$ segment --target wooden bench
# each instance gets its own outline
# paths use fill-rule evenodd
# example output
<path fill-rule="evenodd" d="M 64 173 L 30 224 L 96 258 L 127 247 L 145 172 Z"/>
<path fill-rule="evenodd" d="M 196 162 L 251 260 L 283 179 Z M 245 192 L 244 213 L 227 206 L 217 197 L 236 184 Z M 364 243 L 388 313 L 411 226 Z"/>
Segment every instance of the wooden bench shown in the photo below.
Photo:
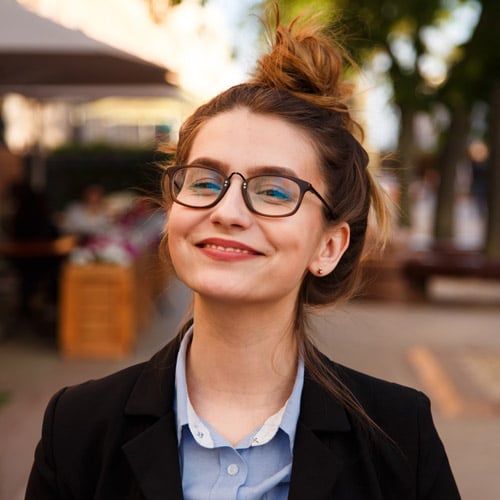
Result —
<path fill-rule="evenodd" d="M 430 279 L 436 276 L 458 278 L 471 278 L 487 280 L 500 280 L 500 259 L 492 259 L 477 251 L 443 250 L 437 249 L 414 253 L 407 259 L 403 266 L 403 272 L 406 278 L 413 287 L 419 292 L 423 294 L 427 294 Z"/>

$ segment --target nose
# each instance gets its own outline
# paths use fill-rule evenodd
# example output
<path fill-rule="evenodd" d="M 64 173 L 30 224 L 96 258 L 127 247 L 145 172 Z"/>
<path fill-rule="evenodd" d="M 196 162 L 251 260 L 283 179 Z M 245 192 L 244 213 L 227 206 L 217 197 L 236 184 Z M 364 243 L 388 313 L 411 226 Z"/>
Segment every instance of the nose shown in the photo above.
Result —
<path fill-rule="evenodd" d="M 222 225 L 247 227 L 251 220 L 251 213 L 246 204 L 242 191 L 246 182 L 245 178 L 238 172 L 233 172 L 227 179 L 228 185 L 227 189 L 222 198 L 212 210 L 210 217 L 211 221 Z M 232 179 L 234 175 L 238 176 L 242 179 Z"/>

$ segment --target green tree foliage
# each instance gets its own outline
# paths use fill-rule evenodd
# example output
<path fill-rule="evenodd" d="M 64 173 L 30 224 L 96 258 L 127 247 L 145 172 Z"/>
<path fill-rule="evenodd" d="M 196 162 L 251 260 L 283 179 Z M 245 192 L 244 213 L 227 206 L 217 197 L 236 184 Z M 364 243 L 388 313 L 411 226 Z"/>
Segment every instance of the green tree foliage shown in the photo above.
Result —
<path fill-rule="evenodd" d="M 487 136 L 483 137 L 490 146 L 489 179 L 488 218 L 485 251 L 491 258 L 500 258 L 500 200 L 498 196 L 500 192 L 500 54 L 496 47 L 500 46 L 500 31 L 497 25 L 500 18 L 500 3 L 496 0 L 481 0 L 481 15 L 472 36 L 458 51 L 457 61 L 450 69 L 448 80 L 437 95 L 437 99 L 446 105 L 450 112 L 453 121 L 465 113 L 469 114 L 474 104 L 485 101 L 489 107 L 489 124 Z M 448 222 L 451 217 L 452 208 L 449 200 L 438 198 L 438 210 L 436 216 L 436 234 L 438 238 L 449 236 Z M 460 138 L 449 129 L 447 144 L 455 143 L 454 147 L 447 148 L 451 155 L 458 156 L 456 150 L 465 146 L 467 138 L 470 133 L 470 121 L 467 121 L 467 128 Z M 453 172 L 450 168 L 442 173 L 442 190 L 446 190 L 445 185 L 452 184 Z"/>
<path fill-rule="evenodd" d="M 463 66 L 468 70 L 467 78 L 465 82 L 468 87 L 465 91 L 470 90 L 477 99 L 486 99 L 490 107 L 490 129 L 489 140 L 491 153 L 489 171 L 490 175 L 489 180 L 488 218 L 486 242 L 486 253 L 491 257 L 500 258 L 500 107 L 500 53 L 498 49 L 500 45 L 500 31 L 498 27 L 498 21 L 500 17 L 500 2 L 496 0 L 481 0 L 482 13 L 475 31 L 465 50 Z"/>

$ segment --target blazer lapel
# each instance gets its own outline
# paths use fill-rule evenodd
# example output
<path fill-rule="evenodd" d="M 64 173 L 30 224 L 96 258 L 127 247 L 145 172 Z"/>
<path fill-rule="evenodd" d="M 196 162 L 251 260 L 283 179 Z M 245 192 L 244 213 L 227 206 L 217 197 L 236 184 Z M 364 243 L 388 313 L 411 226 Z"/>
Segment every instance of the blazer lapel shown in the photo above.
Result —
<path fill-rule="evenodd" d="M 176 355 L 178 350 L 178 341 L 174 340 L 150 360 L 137 382 L 126 405 L 125 412 L 131 428 L 135 429 L 130 440 L 124 444 L 122 448 L 144 497 L 148 500 L 156 500 L 162 498 L 172 500 L 182 500 L 183 496 L 177 442 L 175 416 L 173 407 Z"/>
<path fill-rule="evenodd" d="M 343 466 L 343 462 L 342 458 L 337 456 L 322 443 L 311 430 L 303 424 L 299 422 L 295 438 L 294 455 L 289 495 L 289 500 L 301 500 L 306 498 L 316 500 L 330 498 L 333 487 L 339 473 Z"/>
<path fill-rule="evenodd" d="M 153 425 L 123 446 L 123 450 L 128 460 L 145 498 L 149 500 L 165 499 L 182 500 L 183 496 L 178 456 L 177 441 L 175 430 L 175 416 L 171 413 L 160 418 Z"/>
<path fill-rule="evenodd" d="M 351 426 L 345 410 L 317 384 L 311 380 L 306 372 L 301 404 L 301 410 L 295 438 L 293 462 L 289 495 L 290 500 L 331 498 L 335 483 L 344 465 L 342 450 L 342 444 L 335 445 L 336 438 L 351 430 Z M 330 442 L 328 446 L 323 440 L 326 434 Z"/>

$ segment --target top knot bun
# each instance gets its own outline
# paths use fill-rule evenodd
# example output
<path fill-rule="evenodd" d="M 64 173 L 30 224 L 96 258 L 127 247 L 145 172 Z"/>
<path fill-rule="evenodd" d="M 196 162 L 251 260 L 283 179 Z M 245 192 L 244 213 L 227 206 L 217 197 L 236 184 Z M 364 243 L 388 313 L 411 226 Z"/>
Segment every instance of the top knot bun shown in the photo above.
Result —
<path fill-rule="evenodd" d="M 346 102 L 352 94 L 352 86 L 342 80 L 343 64 L 345 53 L 339 46 L 314 19 L 307 19 L 302 16 L 296 19 L 287 27 L 280 25 L 278 12 L 275 10 L 274 33 L 270 52 L 259 59 L 251 81 L 259 85 L 274 87 L 288 92 L 313 104 L 338 112 L 347 114 Z M 346 123 L 351 120 L 346 116 Z"/>

